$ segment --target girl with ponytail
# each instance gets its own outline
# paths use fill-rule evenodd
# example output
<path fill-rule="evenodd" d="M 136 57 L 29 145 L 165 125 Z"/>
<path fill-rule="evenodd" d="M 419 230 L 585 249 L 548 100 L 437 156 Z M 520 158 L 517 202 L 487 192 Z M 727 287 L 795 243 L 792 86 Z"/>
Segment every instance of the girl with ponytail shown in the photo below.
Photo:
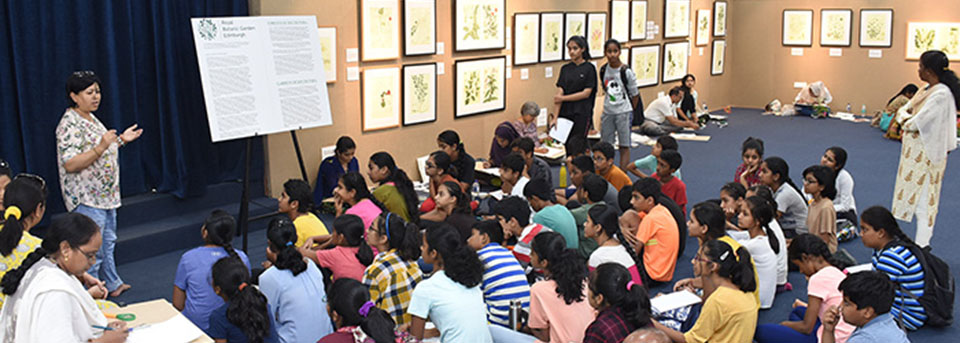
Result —
<path fill-rule="evenodd" d="M 782 228 L 775 217 L 766 225 L 776 238 L 778 247 L 775 251 L 777 256 L 777 293 L 792 290 L 792 286 L 788 281 L 789 264 L 787 254 L 787 242 Z M 766 202 L 770 208 L 777 209 L 777 203 L 774 198 L 772 189 L 765 185 L 760 184 L 749 188 L 746 193 L 746 197 L 758 196 Z"/>
<path fill-rule="evenodd" d="M 394 330 L 395 323 L 389 314 L 376 306 L 370 299 L 368 289 L 359 281 L 348 278 L 342 278 L 333 282 L 329 289 L 329 303 L 326 308 L 336 327 L 336 331 L 320 339 L 317 343 L 395 343 L 397 336 Z"/>
<path fill-rule="evenodd" d="M 606 263 L 618 263 L 629 271 L 632 281 L 639 285 L 644 285 L 639 268 L 643 267 L 634 251 L 622 237 L 620 231 L 618 215 L 616 210 L 603 204 L 592 206 L 588 211 L 588 215 L 584 227 L 584 236 L 595 240 L 599 246 L 589 255 L 588 266 L 591 271 Z"/>
<path fill-rule="evenodd" d="M 19 267 L 8 271 L 1 280 L 2 292 L 7 298 L 0 314 L 0 342 L 124 342 L 128 335 L 125 324 L 119 321 L 108 323 L 95 301 L 79 281 L 96 260 L 96 255 L 102 243 L 100 229 L 94 221 L 84 215 L 72 212 L 53 220 L 41 244 L 25 258 Z M 95 330 L 93 326 L 109 326 L 111 330 Z"/>
<path fill-rule="evenodd" d="M 839 283 L 846 278 L 846 274 L 841 270 L 838 261 L 834 260 L 826 243 L 820 238 L 812 234 L 801 234 L 792 240 L 788 250 L 789 258 L 808 279 L 808 299 L 806 303 L 796 300 L 788 320 L 777 324 L 763 324 L 758 326 L 756 333 L 755 340 L 760 343 L 771 342 L 817 342 L 823 334 L 823 328 L 819 327 L 830 307 L 839 307 L 843 301 L 843 295 L 838 289 Z M 845 342 L 850 335 L 854 331 L 855 327 L 841 320 L 834 332 L 834 339 L 839 342 Z"/>
<path fill-rule="evenodd" d="M 668 335 L 673 342 L 752 342 L 757 325 L 758 315 L 758 304 L 752 292 L 756 289 L 750 254 L 744 246 L 734 251 L 728 243 L 718 240 L 711 240 L 704 243 L 692 261 L 694 273 L 700 278 L 703 285 L 703 305 L 699 316 L 691 329 L 685 333 L 674 330 L 654 321 L 654 326 Z"/>
<path fill-rule="evenodd" d="M 897 219 L 910 222 L 916 213 L 917 221 L 917 234 L 915 240 L 920 247 L 929 246 L 939 205 L 940 194 L 948 152 L 956 149 L 957 145 L 954 128 L 957 110 L 960 106 L 960 82 L 954 72 L 950 69 L 948 56 L 940 51 L 932 50 L 923 53 L 920 59 L 918 72 L 920 78 L 928 84 L 905 105 L 898 110 L 897 119 L 903 130 L 900 162 L 894 190 L 892 212 Z"/>
<path fill-rule="evenodd" d="M 419 200 L 411 181 L 403 170 L 398 168 L 392 156 L 386 152 L 377 152 L 371 156 L 368 165 L 368 176 L 372 182 L 380 184 L 373 192 L 373 196 L 384 205 L 385 210 L 400 215 L 403 220 L 415 223 L 419 222 L 418 204 Z"/>
<path fill-rule="evenodd" d="M 209 328 L 204 331 L 217 342 L 266 343 L 274 343 L 279 342 L 272 312 L 268 308 L 267 298 L 251 282 L 249 268 L 236 258 L 230 257 L 225 257 L 214 263 L 211 273 L 213 290 L 225 303 L 210 313 L 209 320 Z"/>
<path fill-rule="evenodd" d="M 223 210 L 214 210 L 206 219 L 200 231 L 205 245 L 190 250 L 183 254 L 177 267 L 172 298 L 174 307 L 201 329 L 206 330 L 209 326 L 209 318 L 211 312 L 223 305 L 223 300 L 215 294 L 210 285 L 211 268 L 220 258 L 229 257 L 242 261 L 249 271 L 249 261 L 247 255 L 242 251 L 237 250 L 232 247 L 232 241 L 235 235 L 236 222 L 232 216 Z"/>
<path fill-rule="evenodd" d="M 332 282 L 342 278 L 361 279 L 367 266 L 372 263 L 374 255 L 372 250 L 364 238 L 366 229 L 360 217 L 348 214 L 335 218 L 333 225 L 333 234 L 330 242 L 335 245 L 332 249 L 314 250 L 301 248 L 301 254 L 315 263 L 322 268 L 328 269 L 332 274 Z"/>
<path fill-rule="evenodd" d="M 30 234 L 29 230 L 42 220 L 45 210 L 45 195 L 39 186 L 27 178 L 17 178 L 6 185 L 3 197 L 3 202 L 6 206 L 2 212 L 2 217 L 0 223 L 0 265 L 4 266 L 0 269 L 0 278 L 8 271 L 19 267 L 26 257 L 41 244 L 41 239 Z M 101 299 L 106 293 L 99 294 Z M 0 298 L 0 306 L 4 303 Z"/>
<path fill-rule="evenodd" d="M 445 130 L 438 135 L 437 140 L 438 148 L 449 156 L 451 169 L 453 170 L 453 174 L 464 189 L 470 186 L 475 180 L 475 159 L 465 151 L 465 147 L 458 133 L 453 130 Z"/>
<path fill-rule="evenodd" d="M 772 307 L 776 292 L 777 280 L 777 255 L 780 251 L 780 246 L 776 237 L 771 231 L 769 224 L 773 219 L 774 211 L 764 199 L 756 196 L 746 198 L 739 212 L 738 221 L 739 228 L 749 233 L 749 239 L 740 242 L 749 252 L 754 262 L 761 310 Z"/>
<path fill-rule="evenodd" d="M 781 157 L 770 157 L 762 162 L 760 172 L 760 179 L 762 184 L 771 188 L 777 205 L 775 218 L 780 222 L 786 238 L 791 238 L 800 233 L 806 232 L 805 226 L 808 212 L 807 205 L 800 190 L 789 177 L 789 166 Z"/>
<path fill-rule="evenodd" d="M 269 315 L 274 319 L 278 336 L 285 342 L 298 342 L 309 341 L 327 335 L 333 331 L 326 309 L 326 294 L 324 289 L 323 276 L 315 264 L 305 260 L 295 245 L 298 238 L 296 229 L 291 221 L 285 218 L 274 218 L 269 224 L 266 231 L 268 243 L 265 256 L 273 264 L 259 276 L 258 283 L 262 292 L 268 300 Z M 350 216 L 356 219 L 358 227 L 363 223 L 355 216 Z"/>
<path fill-rule="evenodd" d="M 399 326 L 411 322 L 411 316 L 407 312 L 413 289 L 423 280 L 423 275 L 417 263 L 421 253 L 421 240 L 419 227 L 415 224 L 405 222 L 400 216 L 389 212 L 383 212 L 367 230 L 366 243 L 380 252 L 374 257 L 373 261 L 365 270 L 361 281 L 369 287 L 370 298 L 378 308 L 382 309 L 388 313 Z"/>
<path fill-rule="evenodd" d="M 433 275 L 419 284 L 413 292 L 408 313 L 412 315 L 412 323 L 409 329 L 410 333 L 419 340 L 425 337 L 425 324 L 428 317 L 440 332 L 440 342 L 493 342 L 486 319 L 487 307 L 483 299 L 483 292 L 479 286 L 482 281 L 484 268 L 475 251 L 469 248 L 456 229 L 446 223 L 434 226 L 428 227 L 422 241 L 421 251 L 425 263 L 434 265 Z"/>
<path fill-rule="evenodd" d="M 902 317 L 902 324 L 909 330 L 915 330 L 923 326 L 927 318 L 924 307 L 914 298 L 910 297 L 905 291 L 912 293 L 914 297 L 918 298 L 922 295 L 925 288 L 926 276 L 923 266 L 909 247 L 916 245 L 900 228 L 893 214 L 885 208 L 877 206 L 866 209 L 861 216 L 861 238 L 865 246 L 874 250 L 872 256 L 873 269 L 884 272 L 897 286 L 896 294 L 891 311 L 895 319 Z"/>
<path fill-rule="evenodd" d="M 555 232 L 542 232 L 535 236 L 532 243 L 531 262 L 534 267 L 543 271 L 546 279 L 535 283 L 531 287 L 530 313 L 527 325 L 534 336 L 542 342 L 580 342 L 584 339 L 585 330 L 594 319 L 594 311 L 586 299 L 586 281 L 588 274 L 586 264 L 575 249 L 567 249 L 563 236 Z"/>
<path fill-rule="evenodd" d="M 561 67 L 556 84 L 557 88 L 553 101 L 553 110 L 550 114 L 549 127 L 551 128 L 557 124 L 558 118 L 564 118 L 574 122 L 570 132 L 570 137 L 582 138 L 585 140 L 590 127 L 594 111 L 595 99 L 598 87 L 597 71 L 595 66 L 589 62 L 591 58 L 590 49 L 587 40 L 584 36 L 572 36 L 564 43 L 565 50 L 570 62 Z M 576 151 L 568 138 L 566 146 L 567 151 Z"/>
<path fill-rule="evenodd" d="M 646 290 L 643 286 L 635 283 L 632 279 L 631 273 L 619 263 L 603 263 L 590 273 L 587 297 L 591 306 L 598 311 L 597 318 L 587 327 L 583 343 L 618 343 L 623 341 L 629 334 L 637 329 L 650 325 L 652 316 L 650 300 Z"/>

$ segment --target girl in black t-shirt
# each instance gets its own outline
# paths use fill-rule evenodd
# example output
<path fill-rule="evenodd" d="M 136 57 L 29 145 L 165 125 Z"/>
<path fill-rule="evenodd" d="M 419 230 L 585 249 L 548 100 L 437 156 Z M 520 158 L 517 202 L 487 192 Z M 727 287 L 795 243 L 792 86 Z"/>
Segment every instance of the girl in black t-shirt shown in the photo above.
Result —
<path fill-rule="evenodd" d="M 598 76 L 594 65 L 588 61 L 591 57 L 586 39 L 582 36 L 572 36 L 566 44 L 571 61 L 561 68 L 556 84 L 558 88 L 554 100 L 554 112 L 551 116 L 550 128 L 556 125 L 558 118 L 563 118 L 573 121 L 573 126 L 567 140 L 568 143 L 572 137 L 586 137 L 593 116 Z"/>

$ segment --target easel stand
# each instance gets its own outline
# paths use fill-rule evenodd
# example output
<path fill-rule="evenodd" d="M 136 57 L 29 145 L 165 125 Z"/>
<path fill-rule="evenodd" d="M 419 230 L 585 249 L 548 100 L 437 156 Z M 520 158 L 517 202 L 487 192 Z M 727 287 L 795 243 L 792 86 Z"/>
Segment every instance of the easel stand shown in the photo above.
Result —
<path fill-rule="evenodd" d="M 240 226 L 238 231 L 242 236 L 242 250 L 246 253 L 248 249 L 249 222 L 252 221 L 275 215 L 275 212 L 253 218 L 249 218 L 249 184 L 252 154 L 252 142 L 259 136 L 255 136 L 246 139 L 246 147 L 244 167 L 244 172 L 242 182 L 242 190 L 238 222 Z M 308 180 L 308 177 L 302 155 L 296 131 L 290 131 L 290 132 L 303 180 Z"/>

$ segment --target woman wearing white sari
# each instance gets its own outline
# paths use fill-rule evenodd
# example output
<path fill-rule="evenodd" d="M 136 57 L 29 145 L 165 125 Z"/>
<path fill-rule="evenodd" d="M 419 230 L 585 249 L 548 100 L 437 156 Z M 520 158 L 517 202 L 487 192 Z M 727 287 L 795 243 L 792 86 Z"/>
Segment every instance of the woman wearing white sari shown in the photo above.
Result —
<path fill-rule="evenodd" d="M 53 221 L 41 245 L 24 260 L 20 267 L 5 274 L 2 280 L 2 292 L 8 296 L 0 313 L 0 343 L 78 342 L 124 342 L 128 334 L 124 322 L 108 322 L 93 299 L 77 278 L 93 264 L 102 241 L 98 226 L 90 218 L 78 213 L 69 213 Z M 111 328 L 105 331 L 95 326 Z"/>
<path fill-rule="evenodd" d="M 918 72 L 920 78 L 928 84 L 905 105 L 899 109 L 897 121 L 901 123 L 903 130 L 901 155 L 894 192 L 892 211 L 896 219 L 910 222 L 915 214 L 917 218 L 917 234 L 914 241 L 922 247 L 929 245 L 938 209 L 942 179 L 946 167 L 947 153 L 957 148 L 954 123 L 958 106 L 960 106 L 960 83 L 955 73 L 949 69 L 947 56 L 942 51 L 927 51 L 921 55 Z"/>

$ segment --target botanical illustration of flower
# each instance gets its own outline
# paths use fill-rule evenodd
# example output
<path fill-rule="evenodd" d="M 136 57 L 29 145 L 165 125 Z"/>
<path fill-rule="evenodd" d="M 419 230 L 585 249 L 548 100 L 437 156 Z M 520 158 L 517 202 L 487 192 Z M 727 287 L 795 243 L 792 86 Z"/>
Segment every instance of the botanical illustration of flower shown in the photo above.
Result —
<path fill-rule="evenodd" d="M 464 104 L 469 105 L 473 104 L 479 100 L 479 96 L 481 91 L 480 76 L 480 70 L 475 70 L 467 73 L 466 81 L 464 87 Z"/>
<path fill-rule="evenodd" d="M 725 31 L 725 15 L 726 7 L 724 6 L 718 6 L 716 12 L 715 24 L 717 27 L 718 31 L 723 32 Z"/>
<path fill-rule="evenodd" d="M 715 70 L 722 71 L 723 69 L 724 51 L 724 47 L 723 45 L 719 45 L 716 50 L 714 58 L 715 58 L 714 69 Z"/>
<path fill-rule="evenodd" d="M 688 17 L 689 13 L 688 9 L 687 4 L 683 3 L 671 3 L 672 10 L 671 12 L 670 25 L 669 32 L 681 32 L 687 27 L 688 23 Z"/>
<path fill-rule="evenodd" d="M 666 62 L 668 67 L 667 69 L 666 76 L 671 76 L 679 74 L 680 63 L 679 60 L 679 54 L 673 49 L 667 49 L 667 57 Z"/>
<path fill-rule="evenodd" d="M 639 73 L 637 79 L 643 80 L 656 79 L 657 57 L 657 53 L 655 50 L 654 52 L 638 53 L 635 59 L 634 67 Z"/>
<path fill-rule="evenodd" d="M 374 23 L 377 23 L 371 26 L 374 30 L 373 34 L 377 36 L 382 35 L 386 35 L 390 33 L 393 14 L 392 8 L 386 7 L 378 7 L 376 8 L 371 8 L 370 13 Z"/>
<path fill-rule="evenodd" d="M 499 23 L 497 17 L 498 9 L 491 5 L 484 5 L 483 8 L 484 12 L 486 15 L 484 19 L 484 39 L 493 39 L 497 37 L 499 27 Z"/>
<path fill-rule="evenodd" d="M 840 14 L 829 14 L 827 18 L 826 17 L 827 23 L 826 32 L 827 38 L 833 41 L 839 41 L 844 40 L 845 36 L 845 30 L 847 26 L 845 22 L 845 17 Z"/>
<path fill-rule="evenodd" d="M 428 112 L 430 107 L 428 89 L 429 91 L 429 86 L 426 74 L 420 74 L 412 76 L 414 102 L 411 108 L 414 113 L 424 113 Z"/>
<path fill-rule="evenodd" d="M 561 31 L 559 22 L 549 22 L 545 24 L 544 33 L 546 52 L 553 53 L 559 51 L 560 47 L 560 31 Z"/>
<path fill-rule="evenodd" d="M 567 37 L 570 37 L 574 36 L 579 35 L 583 32 L 583 24 L 585 24 L 581 21 L 575 21 L 570 23 L 571 24 L 568 28 Z"/>
<path fill-rule="evenodd" d="M 493 67 L 485 70 L 485 79 L 484 90 L 485 88 L 483 103 L 487 103 L 493 101 L 499 100 L 499 84 L 499 79 L 498 75 L 500 72 L 498 68 Z"/>
<path fill-rule="evenodd" d="M 588 45 L 594 49 L 602 46 L 603 42 L 603 35 L 605 27 L 605 22 L 601 19 L 591 20 L 590 27 L 594 29 L 590 33 Z"/>
<path fill-rule="evenodd" d="M 804 41 L 808 40 L 809 27 L 805 19 L 802 15 L 793 15 L 787 17 L 788 23 L 788 40 L 793 41 Z"/>
<path fill-rule="evenodd" d="M 868 40 L 873 41 L 887 41 L 887 34 L 888 30 L 886 30 L 885 25 L 886 22 L 884 16 L 877 14 L 872 14 L 866 17 L 867 32 L 867 36 Z"/>
<path fill-rule="evenodd" d="M 390 99 L 391 92 L 388 88 L 388 90 L 382 91 L 380 94 L 380 104 L 381 108 L 386 108 Z"/>
<path fill-rule="evenodd" d="M 321 54 L 323 59 L 324 69 L 327 74 L 335 71 L 335 66 L 332 65 L 332 55 L 334 52 L 331 47 L 331 40 L 328 38 L 320 37 Z"/>
<path fill-rule="evenodd" d="M 463 40 L 469 40 L 471 39 L 476 40 L 480 40 L 480 20 L 478 16 L 480 15 L 480 5 L 467 5 L 465 10 L 464 27 L 463 26 L 464 35 Z"/>
<path fill-rule="evenodd" d="M 957 45 L 960 44 L 960 28 L 956 27 L 951 27 L 946 30 L 945 38 L 943 42 L 940 50 L 949 55 L 954 55 L 960 53 L 960 46 Z"/>
<path fill-rule="evenodd" d="M 413 45 L 423 45 L 431 43 L 430 34 L 431 29 L 428 25 L 431 23 L 430 16 L 430 10 L 426 8 L 417 7 L 410 9 L 410 40 Z"/>
<path fill-rule="evenodd" d="M 914 34 L 915 39 L 914 44 L 917 52 L 924 52 L 933 49 L 933 45 L 935 36 L 935 31 L 930 28 L 916 28 Z"/>

